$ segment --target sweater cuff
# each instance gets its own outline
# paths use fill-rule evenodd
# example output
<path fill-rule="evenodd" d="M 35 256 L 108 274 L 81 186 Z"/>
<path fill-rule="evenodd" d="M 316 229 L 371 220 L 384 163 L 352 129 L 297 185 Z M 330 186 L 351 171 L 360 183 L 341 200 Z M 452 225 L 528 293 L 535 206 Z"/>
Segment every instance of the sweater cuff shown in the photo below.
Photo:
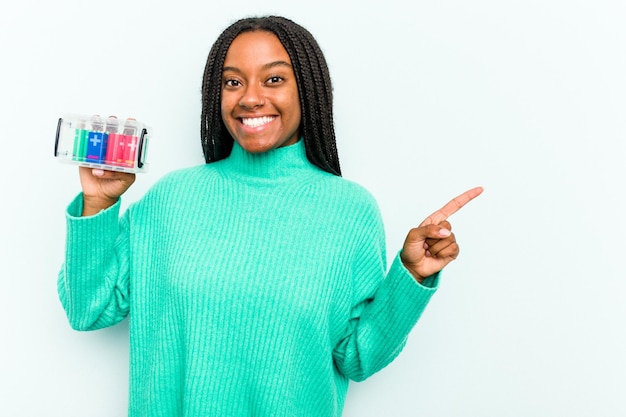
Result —
<path fill-rule="evenodd" d="M 93 217 L 93 218 L 101 216 L 105 217 L 108 216 L 114 216 L 117 220 L 119 213 L 121 202 L 121 198 L 119 198 L 117 202 L 110 207 L 106 209 L 102 210 L 98 213 L 92 216 L 82 216 L 83 204 L 83 194 L 81 191 L 68 206 L 66 212 L 66 216 L 68 219 L 76 219 L 89 217 Z"/>
<path fill-rule="evenodd" d="M 439 280 L 439 273 L 426 278 L 422 284 L 418 283 L 402 262 L 398 253 L 393 261 L 389 271 L 388 277 L 393 280 L 389 283 L 392 287 L 391 291 L 395 294 L 399 303 L 404 304 L 405 312 L 413 311 L 407 316 L 412 316 L 415 321 L 420 317 L 424 309 L 438 288 Z"/>
<path fill-rule="evenodd" d="M 67 242 L 73 242 L 72 248 L 76 248 L 86 244 L 90 244 L 96 239 L 101 243 L 107 241 L 113 241 L 117 238 L 119 219 L 120 204 L 121 198 L 112 206 L 92 216 L 82 216 L 83 200 L 83 196 L 81 192 L 68 206 L 66 212 L 66 220 Z"/>

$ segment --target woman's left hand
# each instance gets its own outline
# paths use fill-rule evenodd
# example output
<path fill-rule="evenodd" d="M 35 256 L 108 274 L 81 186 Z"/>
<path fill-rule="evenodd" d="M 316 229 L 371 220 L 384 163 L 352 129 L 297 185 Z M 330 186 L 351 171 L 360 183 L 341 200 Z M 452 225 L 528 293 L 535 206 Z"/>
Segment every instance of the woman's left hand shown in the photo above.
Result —
<path fill-rule="evenodd" d="M 480 195 L 483 191 L 483 187 L 477 187 L 467 191 L 453 199 L 440 209 L 429 216 L 416 228 L 410 230 L 405 241 L 400 257 L 404 265 L 418 282 L 422 283 L 425 278 L 438 272 L 458 256 L 459 248 L 454 235 L 451 231 L 451 226 L 447 219 L 470 201 Z"/>

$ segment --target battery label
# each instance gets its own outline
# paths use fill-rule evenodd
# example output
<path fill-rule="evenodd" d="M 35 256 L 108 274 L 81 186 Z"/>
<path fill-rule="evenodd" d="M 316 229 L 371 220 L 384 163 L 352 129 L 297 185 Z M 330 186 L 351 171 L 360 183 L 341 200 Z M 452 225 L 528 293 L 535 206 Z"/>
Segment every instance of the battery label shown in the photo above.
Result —
<path fill-rule="evenodd" d="M 126 140 L 125 147 L 126 145 L 125 156 L 125 164 L 128 166 L 133 166 L 135 162 L 136 158 L 137 146 L 138 138 L 135 136 L 126 135 Z"/>
<path fill-rule="evenodd" d="M 98 132 L 90 131 L 87 136 L 87 153 L 86 157 L 89 162 L 93 162 L 100 163 L 104 162 L 106 153 L 107 143 L 107 136 L 109 135 L 103 132 Z"/>
<path fill-rule="evenodd" d="M 80 161 L 85 161 L 86 157 L 87 147 L 88 131 L 84 129 L 77 128 L 75 131 L 73 153 L 73 160 Z"/>

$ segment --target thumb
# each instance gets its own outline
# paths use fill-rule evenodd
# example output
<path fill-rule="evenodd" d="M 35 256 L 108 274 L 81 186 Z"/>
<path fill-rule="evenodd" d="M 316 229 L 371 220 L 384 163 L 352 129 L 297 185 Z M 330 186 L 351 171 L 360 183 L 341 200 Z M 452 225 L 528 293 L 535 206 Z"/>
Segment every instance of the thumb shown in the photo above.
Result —
<path fill-rule="evenodd" d="M 451 235 L 451 231 L 447 228 L 443 227 L 439 225 L 427 225 L 411 229 L 408 234 L 406 239 L 405 244 L 413 244 L 423 242 L 427 239 L 440 239 L 448 237 Z"/>

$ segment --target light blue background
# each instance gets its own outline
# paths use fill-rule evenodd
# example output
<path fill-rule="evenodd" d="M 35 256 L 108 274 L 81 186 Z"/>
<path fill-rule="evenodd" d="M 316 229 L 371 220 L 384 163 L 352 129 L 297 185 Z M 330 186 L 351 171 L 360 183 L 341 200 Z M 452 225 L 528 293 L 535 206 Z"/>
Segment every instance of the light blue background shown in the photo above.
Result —
<path fill-rule="evenodd" d="M 595 0 L 460 1 L 271 1 L 271 7 L 249 0 L 222 3 L 181 0 L 174 2 L 115 0 L 105 2 L 24 0 L 0 5 L 0 112 L 2 132 L 0 250 L 2 273 L 0 284 L 0 415 L 14 417 L 49 416 L 125 416 L 127 401 L 127 324 L 91 333 L 71 331 L 56 295 L 56 275 L 63 256 L 65 206 L 80 189 L 76 168 L 53 159 L 53 141 L 57 118 L 66 112 L 129 115 L 152 125 L 155 133 L 149 149 L 150 173 L 141 174 L 123 202 L 134 201 L 165 172 L 203 162 L 199 140 L 200 86 L 206 55 L 216 36 L 236 18 L 261 12 L 289 16 L 312 31 L 326 54 L 335 86 L 337 135 L 344 176 L 365 185 L 378 199 L 386 224 L 390 259 L 400 247 L 407 231 L 458 193 L 481 184 L 486 193 L 451 218 L 461 246 L 461 257 L 445 270 L 441 287 L 397 360 L 371 379 L 351 386 L 344 416 L 513 417 L 544 416 L 626 416 L 626 291 L 624 199 L 626 140 L 626 6 L 623 1 Z"/>

